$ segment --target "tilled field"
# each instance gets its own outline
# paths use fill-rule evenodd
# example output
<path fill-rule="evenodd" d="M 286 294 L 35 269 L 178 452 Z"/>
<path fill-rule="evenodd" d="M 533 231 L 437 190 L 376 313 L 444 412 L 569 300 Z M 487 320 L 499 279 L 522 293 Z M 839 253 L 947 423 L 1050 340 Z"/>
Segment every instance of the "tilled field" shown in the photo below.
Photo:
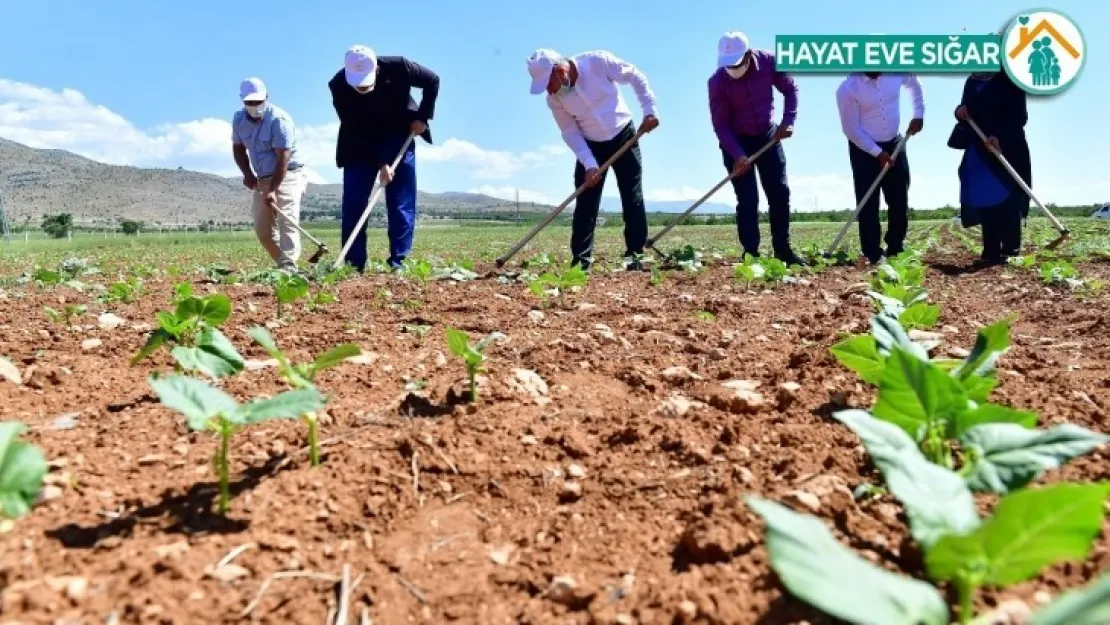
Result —
<path fill-rule="evenodd" d="M 856 502 L 853 487 L 879 479 L 856 435 L 829 416 L 838 408 L 870 405 L 875 392 L 835 360 L 828 348 L 847 332 L 867 332 L 874 306 L 850 287 L 867 278 L 860 268 L 839 268 L 770 290 L 748 290 L 723 266 L 651 285 L 649 274 L 595 274 L 585 289 L 541 311 L 523 286 L 488 280 L 430 283 L 426 296 L 415 283 L 378 275 L 340 283 L 338 302 L 269 330 L 291 357 L 302 361 L 345 341 L 361 344 L 365 356 L 320 374 L 317 385 L 331 397 L 322 429 L 323 463 L 308 466 L 303 423 L 277 420 L 245 429 L 231 443 L 233 503 L 226 518 L 215 514 L 214 438 L 188 431 L 181 416 L 160 404 L 146 378 L 173 365 L 167 353 L 129 368 L 158 311 L 170 308 L 171 282 L 150 282 L 141 301 L 112 308 L 127 323 L 111 329 L 96 326 L 100 305 L 90 303 L 85 329 L 69 331 L 44 319 L 41 309 L 89 299 L 69 289 L 21 289 L 0 302 L 0 349 L 24 372 L 22 387 L 0 380 L 2 418 L 23 421 L 52 463 L 43 503 L 0 536 L 3 623 L 223 623 L 320 624 L 341 607 L 353 622 L 759 624 L 835 622 L 786 593 L 768 564 L 761 518 L 743 504 L 744 495 L 756 494 L 819 516 L 847 546 L 884 567 L 923 579 L 921 554 L 909 536 L 900 505 L 890 496 Z M 972 348 L 978 328 L 1016 311 L 1013 346 L 1002 359 L 994 402 L 1041 413 L 1044 425 L 1070 422 L 1104 433 L 1110 394 L 1110 317 L 1104 296 L 1085 299 L 1040 284 L 1035 274 L 1007 267 L 966 272 L 970 258 L 930 258 L 925 287 L 941 309 L 939 354 Z M 274 394 L 287 388 L 245 331 L 274 317 L 273 295 L 266 287 L 196 283 L 196 293 L 224 292 L 235 304 L 224 331 L 254 366 L 220 384 L 239 399 Z M 979 610 L 1016 598 L 1033 607 L 1092 578 L 1110 565 L 1110 525 L 1106 523 L 1089 560 L 1057 565 L 1035 580 L 980 596 Z M 508 337 L 490 347 L 477 405 L 466 405 L 465 366 L 445 348 L 443 328 L 464 329 L 475 339 L 497 330 Z M 1110 479 L 1105 451 L 1093 451 L 1040 481 Z M 403 323 L 431 325 L 425 338 L 402 331 Z M 1110 277 L 1106 265 L 1086 264 L 1084 275 Z M 413 298 L 427 300 L 419 309 L 398 304 Z M 977 495 L 984 513 L 996 498 Z M 379 297 L 381 286 L 392 291 L 391 304 Z"/>

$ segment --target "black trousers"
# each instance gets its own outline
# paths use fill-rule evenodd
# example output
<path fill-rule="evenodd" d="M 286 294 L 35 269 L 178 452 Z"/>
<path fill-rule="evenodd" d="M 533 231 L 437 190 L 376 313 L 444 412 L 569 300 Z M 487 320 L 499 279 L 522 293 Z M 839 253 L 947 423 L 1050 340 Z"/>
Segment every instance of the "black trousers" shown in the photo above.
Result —
<path fill-rule="evenodd" d="M 624 225 L 625 255 L 643 254 L 648 232 L 642 184 L 642 159 L 638 142 L 618 158 L 610 168 L 615 172 L 621 201 Z M 602 198 L 602 194 L 608 171 L 605 171 L 598 184 L 586 189 L 577 197 L 573 216 L 571 238 L 572 265 L 580 265 L 587 268 L 591 265 L 596 224 Z M 615 154 L 636 132 L 635 124 L 631 122 L 614 137 L 608 141 L 598 142 L 586 141 L 599 166 Z M 574 173 L 575 189 L 585 181 L 585 167 L 578 160 Z"/>
<path fill-rule="evenodd" d="M 880 190 L 887 204 L 888 212 L 888 227 L 885 239 L 887 256 L 895 256 L 903 251 L 908 227 L 908 192 L 910 184 L 910 170 L 905 147 L 898 156 L 878 187 L 858 213 L 858 225 L 861 250 L 868 259 L 874 262 L 884 254 L 880 243 L 882 236 L 879 194 Z M 849 152 L 857 205 L 878 176 L 882 167 L 878 160 L 849 141 Z M 878 143 L 887 154 L 892 154 L 902 136 L 896 136 L 893 140 Z"/>
<path fill-rule="evenodd" d="M 994 262 L 1002 261 L 1010 257 L 1020 255 L 1022 228 L 1022 216 L 1023 206 L 1027 208 L 1029 201 L 1023 190 L 1015 188 L 1007 200 L 998 205 L 981 210 L 981 221 L 983 249 L 981 256 L 983 260 Z"/>

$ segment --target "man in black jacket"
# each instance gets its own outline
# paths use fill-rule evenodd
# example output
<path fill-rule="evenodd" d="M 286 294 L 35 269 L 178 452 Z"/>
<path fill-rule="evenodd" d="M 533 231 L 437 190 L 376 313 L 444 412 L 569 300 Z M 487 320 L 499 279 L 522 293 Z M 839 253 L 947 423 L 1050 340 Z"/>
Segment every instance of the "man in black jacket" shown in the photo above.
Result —
<path fill-rule="evenodd" d="M 366 208 L 376 178 L 386 187 L 387 229 L 390 245 L 389 263 L 394 270 L 398 269 L 411 249 L 416 217 L 417 188 L 415 166 L 415 142 L 410 143 L 395 169 L 391 166 L 410 134 L 418 135 L 430 144 L 432 140 L 427 123 L 433 117 L 440 79 L 434 72 L 402 56 L 378 56 L 367 46 L 357 45 L 347 50 L 344 67 L 328 82 L 333 104 L 340 121 L 336 155 L 336 166 L 343 169 L 342 234 L 343 243 L 355 236 L 345 260 L 361 272 L 365 270 L 367 259 L 365 225 L 354 233 L 355 226 Z M 421 103 L 418 107 L 409 92 L 413 86 L 422 89 Z"/>

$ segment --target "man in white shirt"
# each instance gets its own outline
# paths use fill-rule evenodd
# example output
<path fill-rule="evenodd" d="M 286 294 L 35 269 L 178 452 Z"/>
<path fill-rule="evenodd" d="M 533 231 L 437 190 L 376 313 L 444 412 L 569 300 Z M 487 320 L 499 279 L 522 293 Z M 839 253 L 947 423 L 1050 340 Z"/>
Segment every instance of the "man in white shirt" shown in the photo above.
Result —
<path fill-rule="evenodd" d="M 644 74 L 631 64 L 606 51 L 585 52 L 566 58 L 551 49 L 538 49 L 527 60 L 533 96 L 547 91 L 546 99 L 565 142 L 577 158 L 574 176 L 576 188 L 584 183 L 589 185 L 577 198 L 572 224 L 571 245 L 572 263 L 588 270 L 592 262 L 593 241 L 606 173 L 599 173 L 600 163 L 605 162 L 637 133 L 631 112 L 619 90 L 617 83 L 631 85 L 645 114 L 640 127 L 648 133 L 659 125 L 655 112 L 656 99 Z M 642 269 L 636 255 L 643 255 L 648 233 L 642 186 L 642 162 L 639 144 L 625 151 L 613 164 L 621 198 L 624 229 L 626 267 L 631 270 Z"/>
<path fill-rule="evenodd" d="M 906 87 L 912 94 L 913 117 L 906 132 L 912 136 L 923 129 L 924 103 L 923 88 L 915 75 L 868 72 L 861 74 L 851 74 L 839 86 L 836 96 L 843 131 L 849 142 L 849 153 L 853 174 L 857 204 L 886 165 L 891 165 L 879 187 L 888 207 L 888 225 L 885 256 L 896 256 L 902 252 L 908 225 L 908 191 L 910 183 L 910 171 L 905 147 L 896 159 L 891 157 L 901 137 L 900 128 L 901 88 Z M 885 255 L 880 242 L 879 195 L 876 191 L 858 214 L 861 251 L 873 265 L 880 262 Z"/>

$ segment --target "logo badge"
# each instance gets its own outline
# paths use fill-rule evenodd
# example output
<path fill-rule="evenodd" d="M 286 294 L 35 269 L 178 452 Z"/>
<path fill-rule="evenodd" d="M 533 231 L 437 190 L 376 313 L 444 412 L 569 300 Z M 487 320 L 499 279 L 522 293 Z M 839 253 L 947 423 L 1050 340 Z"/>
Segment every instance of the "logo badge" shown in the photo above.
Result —
<path fill-rule="evenodd" d="M 1013 18 L 1002 36 L 1002 65 L 1004 70 L 1017 85 L 1032 95 L 1050 95 L 1062 92 L 1074 83 L 1085 64 L 1086 56 L 1085 40 L 1077 24 L 1066 15 L 1058 11 L 1046 9 L 1038 9 L 1019 14 Z"/>

